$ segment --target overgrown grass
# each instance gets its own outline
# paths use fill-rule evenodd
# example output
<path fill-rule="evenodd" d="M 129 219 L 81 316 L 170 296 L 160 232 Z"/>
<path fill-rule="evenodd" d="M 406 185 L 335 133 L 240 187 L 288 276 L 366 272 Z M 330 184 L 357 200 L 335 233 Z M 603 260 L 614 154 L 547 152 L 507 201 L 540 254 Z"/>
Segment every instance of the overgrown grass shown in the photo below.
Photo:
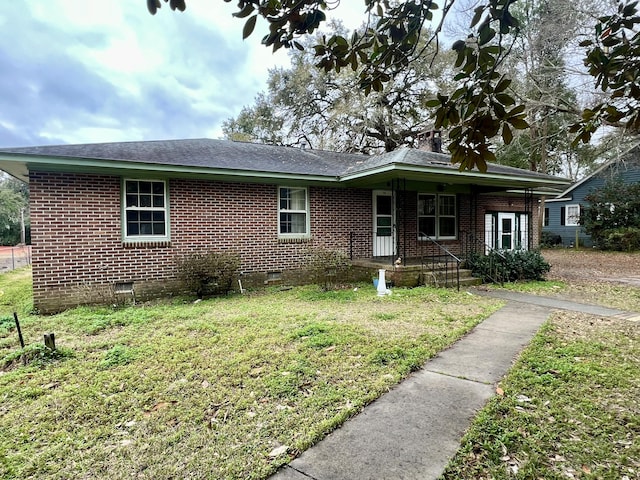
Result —
<path fill-rule="evenodd" d="M 579 478 L 625 479 L 640 478 L 640 444 L 637 440 L 640 435 L 640 363 L 640 325 L 633 322 L 564 312 L 557 313 L 539 333 L 500 386 L 499 393 L 478 416 L 463 441 L 462 447 L 445 472 L 444 479 L 474 478 L 513 479 L 556 479 Z"/>
<path fill-rule="evenodd" d="M 130 478 L 264 478 L 318 440 L 465 333 L 500 306 L 495 300 L 452 291 L 427 288 L 394 291 L 392 296 L 378 297 L 372 286 L 325 293 L 314 287 L 205 300 L 199 303 L 157 304 L 115 309 L 82 307 L 49 317 L 29 315 L 28 271 L 0 277 L 0 285 L 10 285 L 18 306 L 5 301 L 0 308 L 0 318 L 15 307 L 22 312 L 23 335 L 30 346 L 42 342 L 43 333 L 55 332 L 57 344 L 66 355 L 52 361 L 31 363 L 25 367 L 13 360 L 0 374 L 0 477 L 9 479 Z M 0 330 L 0 359 L 16 354 L 17 342 L 16 331 Z"/>

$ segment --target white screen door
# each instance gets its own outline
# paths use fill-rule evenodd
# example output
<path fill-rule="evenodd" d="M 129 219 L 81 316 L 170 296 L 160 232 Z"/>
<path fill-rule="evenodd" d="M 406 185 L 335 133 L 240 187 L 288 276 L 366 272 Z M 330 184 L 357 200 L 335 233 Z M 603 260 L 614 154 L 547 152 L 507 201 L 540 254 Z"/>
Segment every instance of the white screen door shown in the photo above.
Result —
<path fill-rule="evenodd" d="M 384 256 L 390 256 L 394 255 L 394 229 L 395 221 L 392 192 L 388 191 L 373 191 L 373 211 L 374 217 L 373 222 L 374 226 L 373 239 L 373 257 Z"/>

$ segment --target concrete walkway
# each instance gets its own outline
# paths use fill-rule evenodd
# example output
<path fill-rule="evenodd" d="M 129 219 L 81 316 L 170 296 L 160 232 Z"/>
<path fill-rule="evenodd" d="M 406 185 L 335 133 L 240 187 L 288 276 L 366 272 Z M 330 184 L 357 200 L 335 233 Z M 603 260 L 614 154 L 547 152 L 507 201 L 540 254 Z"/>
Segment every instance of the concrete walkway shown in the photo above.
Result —
<path fill-rule="evenodd" d="M 359 414 L 272 476 L 272 480 L 320 480 L 437 479 L 459 447 L 461 438 L 476 414 L 495 393 L 495 385 L 509 370 L 514 360 L 554 309 L 565 309 L 605 316 L 628 317 L 632 314 L 618 310 L 555 299 L 495 290 L 473 291 L 479 294 L 507 299 L 507 305 L 492 315 L 461 340 L 425 364 L 423 369 L 413 374 L 395 388 L 368 406 Z"/>

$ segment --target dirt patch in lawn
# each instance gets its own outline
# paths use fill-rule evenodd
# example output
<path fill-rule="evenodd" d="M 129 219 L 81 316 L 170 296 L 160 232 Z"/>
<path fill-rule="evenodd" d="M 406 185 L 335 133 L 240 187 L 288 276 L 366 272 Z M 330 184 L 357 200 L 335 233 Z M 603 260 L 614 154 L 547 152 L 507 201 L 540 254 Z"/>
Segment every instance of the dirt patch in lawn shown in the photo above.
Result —
<path fill-rule="evenodd" d="M 544 257 L 550 264 L 552 268 L 548 276 L 549 280 L 559 280 L 572 283 L 582 283 L 607 282 L 630 285 L 640 287 L 640 252 L 629 253 L 623 252 L 604 252 L 595 250 L 549 249 L 542 252 Z"/>
<path fill-rule="evenodd" d="M 563 285 L 554 286 L 549 290 L 537 292 L 541 295 L 556 296 L 585 303 L 596 304 L 620 309 L 632 312 L 640 312 L 640 252 L 631 253 L 621 252 L 605 252 L 593 250 L 554 249 L 542 251 L 543 256 L 551 264 L 551 270 L 547 276 L 548 280 L 561 281 Z"/>

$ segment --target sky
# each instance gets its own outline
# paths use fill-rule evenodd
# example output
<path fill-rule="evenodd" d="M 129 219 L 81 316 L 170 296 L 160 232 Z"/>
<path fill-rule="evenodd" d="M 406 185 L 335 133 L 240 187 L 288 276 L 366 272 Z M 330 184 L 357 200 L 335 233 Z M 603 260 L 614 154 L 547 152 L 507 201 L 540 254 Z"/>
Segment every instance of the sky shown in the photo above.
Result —
<path fill-rule="evenodd" d="M 243 106 L 251 104 L 257 93 L 265 89 L 268 69 L 288 65 L 287 53 L 281 50 L 275 54 L 259 42 L 267 28 L 263 21 L 246 41 L 241 40 L 244 20 L 232 17 L 236 3 L 219 0 L 188 0 L 185 13 L 173 12 L 165 2 L 154 17 L 148 13 L 145 0 L 38 0 L 8 1 L 0 2 L 0 148 L 39 145 L 131 141 L 185 138 L 220 138 L 222 122 L 238 114 Z M 361 22 L 364 2 L 347 0 L 335 11 L 352 29 Z"/>

